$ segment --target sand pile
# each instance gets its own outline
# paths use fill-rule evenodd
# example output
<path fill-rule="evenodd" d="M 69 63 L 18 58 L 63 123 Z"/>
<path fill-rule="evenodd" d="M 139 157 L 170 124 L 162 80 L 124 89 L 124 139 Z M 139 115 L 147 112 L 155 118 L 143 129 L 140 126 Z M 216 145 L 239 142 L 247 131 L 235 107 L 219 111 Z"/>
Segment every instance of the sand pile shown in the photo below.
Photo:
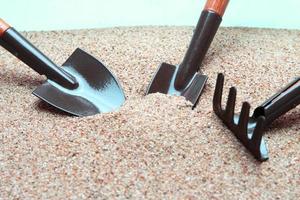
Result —
<path fill-rule="evenodd" d="M 209 76 L 209 80 L 198 106 L 195 110 L 191 110 L 189 103 L 180 97 L 171 97 L 159 94 L 144 96 L 147 85 L 161 62 L 179 63 L 185 52 L 192 34 L 193 27 L 137 27 L 94 30 L 24 33 L 28 38 L 59 65 L 79 46 L 104 62 L 118 77 L 125 91 L 128 100 L 119 111 L 85 118 L 74 118 L 63 114 L 43 103 L 29 93 L 45 79 L 0 48 L 0 199 L 22 199 L 111 198 L 160 199 L 164 198 L 177 199 L 300 199 L 300 194 L 300 142 L 300 111 L 298 107 L 275 122 L 265 135 L 270 152 L 270 160 L 263 163 L 257 162 L 232 135 L 212 112 L 212 98 L 216 76 L 219 71 L 225 73 L 226 81 L 226 93 L 229 86 L 235 85 L 238 89 L 237 104 L 238 110 L 244 100 L 249 101 L 253 107 L 257 106 L 300 73 L 300 31 L 257 29 L 221 28 L 215 39 L 203 65 L 203 73 Z"/>

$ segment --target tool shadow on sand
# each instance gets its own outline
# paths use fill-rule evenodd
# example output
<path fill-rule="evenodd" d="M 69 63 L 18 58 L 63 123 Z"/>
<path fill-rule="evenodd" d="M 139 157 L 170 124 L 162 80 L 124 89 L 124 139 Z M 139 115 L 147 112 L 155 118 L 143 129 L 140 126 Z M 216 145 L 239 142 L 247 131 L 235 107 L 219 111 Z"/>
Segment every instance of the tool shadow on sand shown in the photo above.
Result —
<path fill-rule="evenodd" d="M 285 115 L 281 117 L 272 123 L 267 131 L 269 132 L 274 131 L 275 134 L 276 130 L 284 129 L 288 129 L 291 128 L 291 122 L 293 122 L 292 126 L 296 126 L 296 124 L 300 124 L 300 109 L 296 110 L 298 111 L 291 111 Z"/>
<path fill-rule="evenodd" d="M 5 72 L 0 74 L 1 77 L 0 80 L 1 83 L 5 83 L 5 85 L 12 86 L 16 86 L 14 85 L 21 86 L 28 86 L 29 88 L 33 88 L 38 86 L 42 84 L 44 82 L 43 78 L 28 76 L 28 74 L 25 74 L 21 72 L 17 72 L 9 71 L 10 72 Z"/>
<path fill-rule="evenodd" d="M 37 100 L 34 104 L 34 109 L 38 111 L 40 113 L 45 113 L 51 115 L 57 115 L 61 117 L 73 117 L 73 115 L 63 111 L 45 102 L 41 100 Z"/>

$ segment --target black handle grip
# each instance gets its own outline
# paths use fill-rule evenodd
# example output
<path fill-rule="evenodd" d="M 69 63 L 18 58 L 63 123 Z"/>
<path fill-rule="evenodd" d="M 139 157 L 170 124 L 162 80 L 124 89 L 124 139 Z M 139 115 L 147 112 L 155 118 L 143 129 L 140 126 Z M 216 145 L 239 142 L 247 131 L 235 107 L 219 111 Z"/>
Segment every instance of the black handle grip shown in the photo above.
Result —
<path fill-rule="evenodd" d="M 0 45 L 4 47 L 7 50 L 26 64 L 34 70 L 40 74 L 48 76 L 47 78 L 56 82 L 59 84 L 72 89 L 76 87 L 77 83 L 75 79 L 70 75 L 60 68 L 55 64 L 47 57 L 40 51 L 35 47 L 13 28 L 8 28 L 2 35 L 0 39 Z"/>
<path fill-rule="evenodd" d="M 290 110 L 296 107 L 300 102 L 300 79 L 299 77 L 293 81 L 280 91 L 274 95 L 260 106 L 259 107 L 255 109 L 253 116 L 257 118 L 260 116 L 265 116 L 266 121 L 265 122 L 266 125 L 270 124 L 276 119 Z"/>
<path fill-rule="evenodd" d="M 219 27 L 222 20 L 222 17 L 216 13 L 211 11 L 204 10 L 201 15 L 198 23 L 194 32 L 194 34 L 186 54 L 182 62 L 179 67 L 175 82 L 175 86 L 177 89 L 181 89 L 185 88 L 194 75 L 199 69 L 202 62 L 208 50 Z"/>

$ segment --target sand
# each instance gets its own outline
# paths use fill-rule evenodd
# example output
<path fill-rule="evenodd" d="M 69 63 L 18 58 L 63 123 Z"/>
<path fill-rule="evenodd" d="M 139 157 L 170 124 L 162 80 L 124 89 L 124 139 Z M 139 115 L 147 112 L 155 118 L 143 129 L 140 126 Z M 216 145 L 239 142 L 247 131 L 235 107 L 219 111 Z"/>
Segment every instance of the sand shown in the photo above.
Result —
<path fill-rule="evenodd" d="M 0 199 L 154 199 L 300 199 L 300 111 L 297 107 L 273 123 L 265 134 L 269 150 L 270 159 L 263 163 L 256 161 L 221 122 L 212 111 L 212 96 L 218 71 L 225 73 L 226 83 L 225 92 L 231 85 L 238 88 L 237 113 L 243 101 L 249 101 L 254 108 L 294 78 L 300 74 L 300 31 L 239 28 L 221 28 L 216 37 L 202 67 L 204 73 L 210 77 L 198 106 L 192 111 L 189 103 L 180 97 L 172 97 L 160 94 L 144 96 L 146 88 L 161 61 L 176 64 L 180 62 L 187 48 L 193 31 L 193 27 L 137 27 L 90 30 L 42 32 L 28 32 L 23 34 L 58 64 L 62 64 L 77 47 L 84 49 L 106 64 L 118 77 L 127 97 L 126 103 L 116 112 L 83 118 L 72 117 L 59 112 L 30 94 L 45 78 L 40 76 L 1 48 L 0 55 Z"/>

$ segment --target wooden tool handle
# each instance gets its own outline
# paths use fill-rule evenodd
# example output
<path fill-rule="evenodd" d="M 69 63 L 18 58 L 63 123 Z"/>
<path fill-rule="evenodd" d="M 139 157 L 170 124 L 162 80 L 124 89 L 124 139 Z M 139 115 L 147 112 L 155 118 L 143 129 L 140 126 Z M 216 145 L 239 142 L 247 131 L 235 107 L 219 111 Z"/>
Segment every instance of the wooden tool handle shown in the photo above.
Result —
<path fill-rule="evenodd" d="M 208 10 L 213 11 L 220 15 L 222 17 L 224 14 L 227 6 L 229 2 L 229 0 L 207 0 L 207 2 L 205 6 L 205 10 Z"/>
<path fill-rule="evenodd" d="M 0 38 L 7 30 L 8 29 L 10 28 L 10 25 L 8 24 L 0 18 Z"/>

